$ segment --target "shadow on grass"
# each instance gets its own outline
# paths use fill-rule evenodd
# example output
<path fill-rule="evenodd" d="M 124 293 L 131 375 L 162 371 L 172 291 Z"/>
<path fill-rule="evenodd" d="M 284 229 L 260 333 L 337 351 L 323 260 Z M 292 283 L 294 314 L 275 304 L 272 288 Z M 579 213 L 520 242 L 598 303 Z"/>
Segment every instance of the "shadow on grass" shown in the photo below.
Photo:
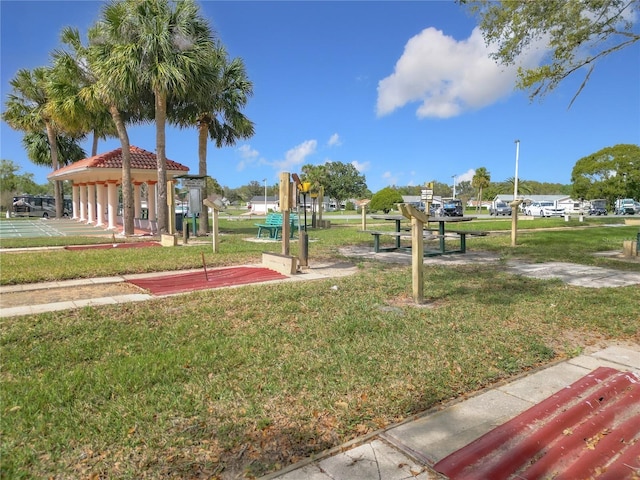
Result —
<path fill-rule="evenodd" d="M 539 296 L 546 295 L 550 289 L 556 289 L 563 284 L 560 279 L 543 280 L 514 275 L 503 271 L 497 266 L 460 266 L 455 268 L 437 269 L 438 274 L 427 277 L 427 289 L 430 282 L 440 283 L 448 285 L 447 291 L 441 293 L 435 297 L 431 297 L 432 300 L 450 299 L 472 296 L 476 303 L 488 305 L 510 305 L 532 300 Z M 453 278 L 453 271 L 455 271 L 458 278 Z"/>

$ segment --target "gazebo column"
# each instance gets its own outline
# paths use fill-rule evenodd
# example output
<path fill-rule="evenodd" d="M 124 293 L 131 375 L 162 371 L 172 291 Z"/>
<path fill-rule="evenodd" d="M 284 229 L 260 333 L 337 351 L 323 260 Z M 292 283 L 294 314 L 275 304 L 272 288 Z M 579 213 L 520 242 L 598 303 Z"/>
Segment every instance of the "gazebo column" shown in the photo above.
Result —
<path fill-rule="evenodd" d="M 105 211 L 106 201 L 106 196 L 107 190 L 105 182 L 96 182 L 96 226 L 104 226 Z"/>
<path fill-rule="evenodd" d="M 134 190 L 134 218 L 139 219 L 142 217 L 141 198 L 141 188 L 142 182 L 133 182 Z"/>
<path fill-rule="evenodd" d="M 85 183 L 79 184 L 80 190 L 79 189 L 80 197 L 80 216 L 79 220 L 82 222 L 86 222 L 87 218 L 87 188 Z"/>
<path fill-rule="evenodd" d="M 148 189 L 148 217 L 149 221 L 157 221 L 156 202 L 156 185 L 157 181 L 147 181 Z"/>
<path fill-rule="evenodd" d="M 117 210 L 118 206 L 117 183 L 117 180 L 108 180 L 107 183 L 107 193 L 108 215 L 108 230 L 114 230 L 117 228 L 116 223 Z"/>
<path fill-rule="evenodd" d="M 79 185 L 74 182 L 72 186 L 72 206 L 73 212 L 72 219 L 77 220 L 79 217 Z"/>
<path fill-rule="evenodd" d="M 87 196 L 88 194 L 87 203 L 87 223 L 91 224 L 95 223 L 96 209 L 95 210 L 96 194 L 95 182 L 89 182 L 87 185 Z"/>

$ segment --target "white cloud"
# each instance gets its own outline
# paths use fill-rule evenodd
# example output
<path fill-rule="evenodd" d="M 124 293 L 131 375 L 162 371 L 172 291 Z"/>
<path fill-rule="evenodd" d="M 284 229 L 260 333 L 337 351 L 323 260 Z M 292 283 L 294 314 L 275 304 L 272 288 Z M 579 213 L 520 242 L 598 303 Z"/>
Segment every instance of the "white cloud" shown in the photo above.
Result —
<path fill-rule="evenodd" d="M 308 140 L 287 151 L 283 160 L 272 162 L 272 165 L 276 167 L 281 171 L 290 171 L 294 169 L 293 167 L 300 165 L 305 161 L 305 158 L 316 152 L 317 140 Z"/>
<path fill-rule="evenodd" d="M 328 145 L 331 146 L 338 146 L 342 145 L 342 142 L 338 134 L 336 133 L 334 133 L 330 138 L 328 141 Z"/>
<path fill-rule="evenodd" d="M 242 171 L 250 165 L 254 163 L 259 156 L 259 152 L 251 147 L 250 145 L 244 144 L 237 149 L 240 155 L 241 159 L 236 168 L 237 171 Z"/>
<path fill-rule="evenodd" d="M 489 57 L 490 49 L 486 46 L 480 30 L 476 27 L 468 39 L 458 41 L 431 26 L 410 39 L 405 46 L 404 52 L 396 64 L 394 73 L 378 82 L 377 114 L 382 117 L 411 102 L 421 102 L 416 113 L 419 118 L 431 117 L 446 118 L 459 115 L 465 111 L 485 107 L 510 94 L 514 88 L 517 70 L 517 66 L 505 67 L 497 64 Z M 519 64 L 527 66 L 537 65 L 545 50 L 536 45 L 520 57 Z"/>
<path fill-rule="evenodd" d="M 382 178 L 386 181 L 386 186 L 394 186 L 398 184 L 398 176 L 393 174 L 389 171 L 387 171 L 382 174 Z"/>
<path fill-rule="evenodd" d="M 469 169 L 468 171 L 460 175 L 456 175 L 456 184 L 461 183 L 459 182 L 467 181 L 471 182 L 475 173 L 475 169 Z"/>
<path fill-rule="evenodd" d="M 361 173 L 367 170 L 370 166 L 370 162 L 366 162 L 352 161 L 351 164 Z"/>

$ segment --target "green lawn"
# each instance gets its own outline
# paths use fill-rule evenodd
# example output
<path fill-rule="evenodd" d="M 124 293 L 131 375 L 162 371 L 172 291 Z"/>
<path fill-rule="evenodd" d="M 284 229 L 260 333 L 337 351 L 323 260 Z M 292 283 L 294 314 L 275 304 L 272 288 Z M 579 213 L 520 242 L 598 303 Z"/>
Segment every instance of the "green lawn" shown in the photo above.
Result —
<path fill-rule="evenodd" d="M 555 280 L 538 280 L 505 274 L 501 264 L 425 268 L 425 294 L 429 307 L 411 305 L 411 267 L 362 262 L 354 276 L 324 281 L 248 286 L 236 289 L 205 291 L 147 302 L 5 319 L 0 323 L 2 358 L 2 444 L 0 452 L 2 478 L 252 478 L 280 468 L 304 457 L 398 421 L 445 401 L 545 364 L 577 354 L 586 346 L 602 340 L 639 341 L 640 287 L 590 289 L 572 287 Z M 2 253 L 2 284 L 201 266 L 201 252 L 205 252 L 208 265 L 228 265 L 259 261 L 262 250 L 280 251 L 280 245 L 248 242 L 243 237 L 256 236 L 252 221 L 224 221 L 220 255 L 212 255 L 210 243 L 190 247 L 119 250 L 51 251 L 40 253 Z M 620 249 L 623 240 L 635 238 L 638 227 L 594 227 L 521 232 L 517 248 L 511 248 L 508 232 L 469 240 L 469 248 L 494 251 L 506 259 L 515 257 L 532 261 L 566 261 L 639 271 L 640 266 L 592 256 L 593 252 Z M 354 223 L 310 232 L 309 261 L 338 257 L 342 244 L 371 245 L 370 235 L 358 232 L 359 224 Z M 473 229 L 499 230 L 493 220 L 482 227 L 478 220 Z"/>

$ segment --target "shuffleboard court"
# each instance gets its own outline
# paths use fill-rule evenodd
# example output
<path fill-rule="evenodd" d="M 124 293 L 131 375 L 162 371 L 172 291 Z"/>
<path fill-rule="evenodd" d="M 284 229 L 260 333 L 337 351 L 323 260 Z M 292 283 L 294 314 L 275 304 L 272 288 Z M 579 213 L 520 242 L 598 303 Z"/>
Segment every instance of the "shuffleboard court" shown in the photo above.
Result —
<path fill-rule="evenodd" d="M 33 219 L 8 219 L 0 221 L 0 239 L 23 238 L 46 237 L 69 236 L 111 236 L 112 232 L 106 230 L 102 227 L 97 227 L 85 224 L 69 219 L 47 219 L 35 218 Z"/>

